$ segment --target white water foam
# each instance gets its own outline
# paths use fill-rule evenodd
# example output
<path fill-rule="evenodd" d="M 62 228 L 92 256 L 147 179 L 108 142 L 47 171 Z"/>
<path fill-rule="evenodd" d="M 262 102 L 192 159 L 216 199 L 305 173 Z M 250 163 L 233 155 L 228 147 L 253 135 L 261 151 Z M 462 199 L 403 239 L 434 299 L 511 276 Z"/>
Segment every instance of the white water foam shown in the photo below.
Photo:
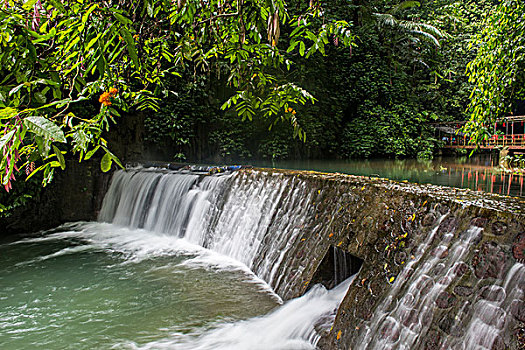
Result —
<path fill-rule="evenodd" d="M 331 326 L 337 308 L 344 297 L 354 277 L 350 277 L 332 290 L 327 290 L 321 285 L 316 285 L 302 297 L 291 300 L 267 315 L 233 323 L 225 323 L 219 324 L 200 335 L 196 332 L 189 334 L 175 333 L 169 338 L 140 345 L 135 343 L 117 344 L 113 348 L 152 349 L 205 350 L 276 350 L 315 349 L 320 338 L 319 331 Z"/>
<path fill-rule="evenodd" d="M 416 259 L 409 262 L 405 268 L 397 278 L 392 289 L 382 303 L 375 311 L 370 324 L 362 334 L 356 349 L 380 350 L 385 349 L 411 349 L 418 348 L 424 340 L 433 317 L 432 312 L 436 299 L 456 277 L 457 271 L 456 267 L 460 264 L 468 251 L 470 243 L 480 235 L 481 227 L 470 227 L 460 239 L 453 240 L 454 235 L 450 233 L 445 234 L 439 246 L 431 253 L 427 251 L 438 230 L 437 225 L 420 248 Z M 445 251 L 449 252 L 446 258 L 441 259 L 441 255 Z"/>
<path fill-rule="evenodd" d="M 337 308 L 348 290 L 353 278 L 349 278 L 330 291 L 319 285 L 313 286 L 311 290 L 301 297 L 287 302 L 267 315 L 237 322 L 221 322 L 208 329 L 198 328 L 189 334 L 176 333 L 170 338 L 145 344 L 125 343 L 116 344 L 114 348 L 160 349 L 314 349 L 320 338 L 320 333 L 329 329 L 333 323 Z M 246 280 L 257 285 L 261 292 L 270 293 L 282 303 L 279 298 L 265 282 L 253 274 L 247 266 L 230 257 L 209 250 L 180 238 L 140 229 L 132 229 L 106 223 L 81 223 L 62 227 L 67 231 L 51 233 L 47 238 L 69 240 L 74 239 L 78 246 L 61 249 L 54 253 L 48 254 L 37 259 L 51 259 L 67 254 L 80 253 L 87 251 L 103 251 L 118 254 L 123 260 L 123 264 L 138 263 L 144 260 L 167 256 L 176 256 L 185 255 L 185 259 L 177 264 L 185 267 L 211 269 L 217 271 L 240 271 L 246 275 Z M 44 236 L 24 242 L 39 242 Z"/>
<path fill-rule="evenodd" d="M 291 274 L 286 272 L 285 257 L 299 235 L 301 229 L 308 218 L 312 193 L 302 181 L 281 175 L 268 176 L 264 173 L 235 173 L 228 176 L 202 176 L 187 174 L 134 170 L 116 172 L 104 201 L 99 220 L 127 227 L 144 229 L 177 237 L 184 237 L 187 241 L 230 257 L 245 265 L 258 276 L 266 281 L 274 289 L 283 283 L 282 278 Z"/>
<path fill-rule="evenodd" d="M 190 268 L 211 270 L 215 271 L 240 272 L 245 276 L 245 281 L 256 285 L 261 292 L 269 294 L 277 303 L 283 303 L 281 299 L 266 282 L 257 276 L 244 264 L 234 259 L 192 243 L 180 238 L 141 229 L 132 229 L 111 224 L 91 222 L 82 223 L 67 224 L 60 227 L 63 232 L 54 232 L 41 237 L 29 238 L 14 242 L 15 244 L 39 243 L 47 241 L 64 240 L 74 240 L 75 246 L 64 248 L 52 253 L 37 257 L 33 259 L 16 264 L 25 265 L 36 263 L 66 255 L 87 252 L 105 252 L 117 254 L 121 260 L 121 264 L 139 263 L 144 260 L 170 256 L 184 256 L 183 260 L 176 264 Z"/>
<path fill-rule="evenodd" d="M 456 349 L 467 350 L 488 350 L 492 349 L 496 339 L 503 331 L 507 327 L 506 322 L 506 317 L 510 312 L 513 302 L 520 302 L 525 297 L 525 291 L 521 289 L 521 285 L 525 279 L 525 264 L 517 263 L 512 266 L 503 283 L 502 287 L 494 286 L 490 287 L 488 294 L 490 300 L 481 299 L 476 302 L 473 309 L 473 316 L 467 328 L 466 334 L 462 342 L 456 346 Z"/>

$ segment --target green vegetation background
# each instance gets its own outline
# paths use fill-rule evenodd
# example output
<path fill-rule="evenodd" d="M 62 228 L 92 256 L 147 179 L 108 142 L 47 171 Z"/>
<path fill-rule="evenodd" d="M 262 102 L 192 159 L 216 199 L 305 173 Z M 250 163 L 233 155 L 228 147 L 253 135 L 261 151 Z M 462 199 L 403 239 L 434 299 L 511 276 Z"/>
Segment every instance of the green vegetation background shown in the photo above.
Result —
<path fill-rule="evenodd" d="M 289 72 L 282 72 L 314 95 L 317 101 L 314 105 L 307 104 L 298 109 L 299 123 L 306 133 L 306 141 L 295 138 L 288 122 L 279 123 L 268 130 L 274 121 L 256 117 L 253 121 L 242 121 L 233 110 L 223 111 L 220 107 L 232 92 L 224 88 L 225 84 L 217 74 L 193 75 L 193 67 L 188 67 L 183 79 L 174 79 L 171 89 L 178 92 L 162 102 L 160 113 L 150 113 L 146 120 L 146 145 L 150 156 L 164 159 L 218 162 L 263 159 L 405 157 L 432 158 L 439 144 L 429 123 L 435 121 L 464 120 L 472 87 L 468 82 L 465 66 L 475 57 L 476 51 L 469 48 L 470 43 L 481 30 L 486 15 L 495 8 L 497 1 L 423 1 L 420 6 L 413 6 L 395 14 L 398 20 L 422 22 L 435 27 L 448 35 L 440 39 L 440 48 L 404 31 L 402 25 L 384 25 L 370 13 L 390 13 L 393 1 L 370 1 L 330 1 L 322 4 L 328 15 L 353 21 L 353 33 L 357 36 L 356 45 L 352 50 L 332 44 L 327 46 L 326 56 L 319 55 L 303 60 Z M 287 40 L 286 33 L 282 33 L 282 40 Z"/>

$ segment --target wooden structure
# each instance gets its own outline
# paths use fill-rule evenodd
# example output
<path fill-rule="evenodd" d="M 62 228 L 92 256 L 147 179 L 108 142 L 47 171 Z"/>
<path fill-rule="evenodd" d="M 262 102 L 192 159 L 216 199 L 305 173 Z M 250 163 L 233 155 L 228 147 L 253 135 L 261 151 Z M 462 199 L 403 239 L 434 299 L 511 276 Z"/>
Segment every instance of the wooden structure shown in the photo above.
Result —
<path fill-rule="evenodd" d="M 479 147 L 482 149 L 492 149 L 496 148 L 507 147 L 511 150 L 525 150 L 525 116 L 509 116 L 498 120 L 494 124 L 494 134 L 490 139 L 483 142 Z M 444 142 L 444 148 L 460 148 L 471 149 L 476 148 L 476 145 L 470 143 L 469 137 L 460 132 L 460 128 L 467 122 L 463 121 L 451 121 L 453 122 L 434 123 L 433 125 L 436 129 L 436 136 Z"/>

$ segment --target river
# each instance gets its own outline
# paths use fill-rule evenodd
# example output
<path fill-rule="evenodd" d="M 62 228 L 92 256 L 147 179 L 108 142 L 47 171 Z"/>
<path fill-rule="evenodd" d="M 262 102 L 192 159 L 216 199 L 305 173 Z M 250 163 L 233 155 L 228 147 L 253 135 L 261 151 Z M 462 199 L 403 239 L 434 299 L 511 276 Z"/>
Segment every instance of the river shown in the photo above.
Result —
<path fill-rule="evenodd" d="M 400 159 L 340 160 L 275 161 L 263 161 L 257 160 L 252 162 L 254 166 L 280 168 L 285 169 L 312 170 L 324 172 L 336 172 L 347 174 L 388 178 L 393 180 L 420 183 L 431 183 L 431 184 L 470 189 L 476 191 L 494 193 L 503 195 L 525 197 L 524 179 L 525 173 L 503 173 L 497 169 L 497 160 L 490 155 L 480 154 L 469 157 L 438 157 L 432 160 Z"/>

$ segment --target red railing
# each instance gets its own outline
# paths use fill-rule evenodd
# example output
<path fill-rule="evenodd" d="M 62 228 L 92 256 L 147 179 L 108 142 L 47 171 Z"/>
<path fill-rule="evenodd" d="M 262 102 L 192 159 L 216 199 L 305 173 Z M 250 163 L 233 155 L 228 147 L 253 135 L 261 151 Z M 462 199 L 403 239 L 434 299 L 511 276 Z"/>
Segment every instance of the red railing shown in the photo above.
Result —
<path fill-rule="evenodd" d="M 514 134 L 512 135 L 493 135 L 490 139 L 483 142 L 480 146 L 487 148 L 492 148 L 500 146 L 502 147 L 504 146 L 520 148 L 525 148 L 525 134 Z M 453 147 L 473 147 L 475 146 L 469 143 L 470 139 L 468 137 L 456 135 L 451 137 L 444 137 L 443 140 L 446 146 Z"/>

